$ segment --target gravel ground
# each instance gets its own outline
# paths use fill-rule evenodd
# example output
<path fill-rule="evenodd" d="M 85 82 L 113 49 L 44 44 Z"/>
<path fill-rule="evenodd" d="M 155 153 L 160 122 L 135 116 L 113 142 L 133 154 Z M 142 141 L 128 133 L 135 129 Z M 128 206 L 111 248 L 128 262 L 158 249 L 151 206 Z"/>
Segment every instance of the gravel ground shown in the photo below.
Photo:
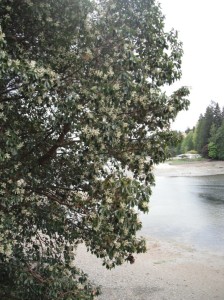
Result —
<path fill-rule="evenodd" d="M 194 299 L 196 300 L 209 300 L 213 299 L 224 300 L 224 255 L 205 252 L 200 252 L 184 245 L 163 242 L 152 239 L 148 241 L 148 252 L 144 254 L 135 255 L 136 262 L 132 265 L 127 263 L 112 270 L 107 270 L 101 266 L 101 261 L 87 252 L 83 245 L 78 249 L 78 253 L 76 259 L 77 264 L 86 272 L 89 274 L 91 280 L 102 287 L 102 295 L 97 299 L 103 300 L 182 300 Z"/>

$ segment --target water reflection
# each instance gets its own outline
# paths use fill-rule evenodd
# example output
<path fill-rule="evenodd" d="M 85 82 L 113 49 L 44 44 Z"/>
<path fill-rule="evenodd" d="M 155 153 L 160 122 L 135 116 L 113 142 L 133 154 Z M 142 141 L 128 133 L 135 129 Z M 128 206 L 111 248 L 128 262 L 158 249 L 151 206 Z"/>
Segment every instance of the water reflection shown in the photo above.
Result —
<path fill-rule="evenodd" d="M 151 200 L 150 211 L 149 215 L 142 215 L 143 226 L 142 233 L 148 235 L 169 239 L 190 244 L 194 247 L 216 251 L 224 251 L 224 175 L 217 175 L 215 176 L 191 177 L 158 177 L 156 183 Z"/>
<path fill-rule="evenodd" d="M 214 205 L 223 205 L 224 200 L 221 197 L 223 197 L 223 194 L 222 196 L 220 192 L 220 197 L 215 196 L 204 193 L 199 193 L 199 197 L 211 204 Z"/>

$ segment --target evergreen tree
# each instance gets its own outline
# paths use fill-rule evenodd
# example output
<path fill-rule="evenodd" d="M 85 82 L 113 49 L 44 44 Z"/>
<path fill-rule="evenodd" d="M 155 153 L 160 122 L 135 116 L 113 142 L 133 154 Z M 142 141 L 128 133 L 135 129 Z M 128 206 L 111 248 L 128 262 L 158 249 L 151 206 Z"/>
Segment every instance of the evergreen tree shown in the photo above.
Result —
<path fill-rule="evenodd" d="M 209 143 L 210 133 L 211 128 L 213 123 L 214 123 L 214 112 L 215 108 L 214 106 L 214 102 L 212 103 L 207 108 L 204 117 L 204 122 L 202 132 L 203 130 L 202 135 L 203 144 L 204 146 L 207 145 Z"/>
<path fill-rule="evenodd" d="M 216 136 L 217 155 L 217 158 L 221 160 L 224 160 L 224 121 L 223 121 L 221 126 L 218 128 Z"/>
<path fill-rule="evenodd" d="M 223 122 L 224 118 L 224 108 L 223 106 L 221 114 L 222 120 Z"/>
<path fill-rule="evenodd" d="M 204 145 L 204 131 L 205 117 L 201 114 L 197 123 L 193 136 L 193 141 L 195 149 L 197 152 L 201 153 L 202 149 Z"/>
<path fill-rule="evenodd" d="M 221 126 L 217 129 L 216 129 L 215 125 L 212 127 L 211 134 L 210 142 L 208 146 L 209 152 L 209 157 L 216 159 L 224 160 L 224 121 L 223 121 Z"/>
<path fill-rule="evenodd" d="M 213 123 L 210 130 L 210 137 L 209 142 L 215 142 L 216 139 L 217 127 L 215 123 Z"/>
<path fill-rule="evenodd" d="M 215 124 L 216 128 L 219 128 L 221 126 L 222 122 L 222 115 L 220 107 L 218 103 L 216 103 L 214 107 L 213 114 L 213 123 Z"/>
<path fill-rule="evenodd" d="M 208 146 L 208 153 L 209 157 L 213 159 L 217 159 L 218 157 L 217 145 L 213 142 L 210 142 Z"/>
<path fill-rule="evenodd" d="M 208 145 L 210 141 L 211 143 L 211 134 L 214 135 L 215 131 L 219 128 L 222 122 L 222 115 L 221 110 L 218 103 L 212 101 L 210 105 L 206 108 L 206 111 L 204 115 L 200 115 L 196 128 L 193 139 L 196 150 L 200 153 L 205 157 L 209 156 L 208 155 Z"/>

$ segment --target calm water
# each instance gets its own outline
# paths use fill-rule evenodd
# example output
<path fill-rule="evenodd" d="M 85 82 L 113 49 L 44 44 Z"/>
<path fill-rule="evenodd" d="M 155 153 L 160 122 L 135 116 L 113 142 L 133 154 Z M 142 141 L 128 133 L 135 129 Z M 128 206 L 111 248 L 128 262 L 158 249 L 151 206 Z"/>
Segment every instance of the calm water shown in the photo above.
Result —
<path fill-rule="evenodd" d="M 196 248 L 222 252 L 224 253 L 224 175 L 218 175 L 214 176 L 192 177 L 156 177 L 156 185 L 153 191 L 150 204 L 150 210 L 149 214 L 141 216 L 143 224 L 142 234 L 186 243 Z"/>

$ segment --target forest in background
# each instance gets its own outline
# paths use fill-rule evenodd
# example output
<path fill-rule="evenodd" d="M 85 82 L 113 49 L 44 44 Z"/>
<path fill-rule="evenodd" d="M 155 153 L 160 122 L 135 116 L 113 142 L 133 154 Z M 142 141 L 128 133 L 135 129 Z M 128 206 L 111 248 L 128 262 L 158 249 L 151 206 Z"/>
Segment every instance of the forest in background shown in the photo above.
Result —
<path fill-rule="evenodd" d="M 224 160 L 224 107 L 220 108 L 219 104 L 213 101 L 211 101 L 210 105 L 206 109 L 205 113 L 201 114 L 195 127 L 191 129 L 188 128 L 184 133 L 179 132 L 177 133 L 180 141 L 177 145 L 171 149 L 171 155 L 174 156 L 179 154 L 192 153 L 199 153 L 202 157 L 207 158 L 222 160 Z"/>

